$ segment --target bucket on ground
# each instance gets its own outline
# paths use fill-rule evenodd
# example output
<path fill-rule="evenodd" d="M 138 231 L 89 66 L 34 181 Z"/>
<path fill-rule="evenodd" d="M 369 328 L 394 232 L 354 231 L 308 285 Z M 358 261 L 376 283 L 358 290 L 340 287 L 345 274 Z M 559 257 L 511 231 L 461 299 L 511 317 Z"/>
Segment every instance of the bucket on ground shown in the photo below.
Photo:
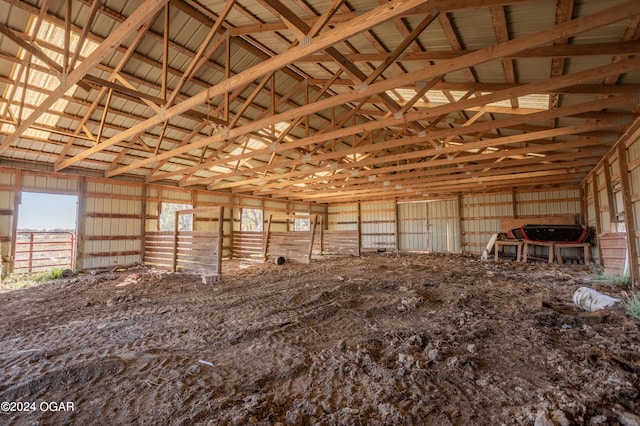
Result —
<path fill-rule="evenodd" d="M 281 265 L 285 263 L 285 258 L 281 256 L 275 258 L 275 264 L 277 265 Z"/>
<path fill-rule="evenodd" d="M 579 287 L 573 295 L 573 300 L 575 305 L 583 309 L 590 311 L 596 311 L 613 306 L 620 301 L 620 300 L 599 292 L 587 287 Z"/>

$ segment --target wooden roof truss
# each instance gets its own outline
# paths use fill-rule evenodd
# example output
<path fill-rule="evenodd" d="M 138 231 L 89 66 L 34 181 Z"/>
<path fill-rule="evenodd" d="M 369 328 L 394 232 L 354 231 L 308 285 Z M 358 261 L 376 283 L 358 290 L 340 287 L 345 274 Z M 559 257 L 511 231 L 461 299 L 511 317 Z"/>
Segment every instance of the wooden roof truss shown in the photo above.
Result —
<path fill-rule="evenodd" d="M 349 1 L 268 0 L 201 2 L 194 0 L 150 0 L 125 6 L 113 0 L 0 0 L 0 10 L 8 12 L 0 25 L 0 159 L 6 164 L 45 163 L 55 171 L 84 170 L 110 177 L 126 176 L 150 182 L 170 182 L 181 186 L 318 202 L 395 198 L 418 199 L 519 188 L 577 185 L 637 118 L 640 88 L 640 4 L 637 0 L 608 2 L 563 0 L 538 2 L 521 0 L 435 0 Z M 38 32 L 45 23 L 58 28 L 63 37 L 49 39 Z M 34 84 L 35 76 L 46 76 L 51 85 Z"/>

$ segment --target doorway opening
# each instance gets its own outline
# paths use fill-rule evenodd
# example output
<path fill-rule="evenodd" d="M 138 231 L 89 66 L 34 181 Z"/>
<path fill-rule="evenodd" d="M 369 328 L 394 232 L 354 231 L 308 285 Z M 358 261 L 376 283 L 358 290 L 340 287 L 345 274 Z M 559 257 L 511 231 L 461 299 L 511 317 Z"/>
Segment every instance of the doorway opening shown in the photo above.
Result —
<path fill-rule="evenodd" d="M 36 272 L 44 272 L 59 269 L 74 269 L 76 238 L 78 197 L 74 195 L 69 195 L 29 192 L 23 192 L 18 212 L 17 230 L 13 270 L 14 274 L 28 274 Z"/>

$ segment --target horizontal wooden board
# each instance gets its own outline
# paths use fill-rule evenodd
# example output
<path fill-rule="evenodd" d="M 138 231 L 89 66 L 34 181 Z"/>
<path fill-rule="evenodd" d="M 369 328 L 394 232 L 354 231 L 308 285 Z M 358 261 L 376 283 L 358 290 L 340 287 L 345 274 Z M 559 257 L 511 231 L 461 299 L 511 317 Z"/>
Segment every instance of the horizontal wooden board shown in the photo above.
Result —
<path fill-rule="evenodd" d="M 576 215 L 556 215 L 552 216 L 530 216 L 513 219 L 500 219 L 500 230 L 505 233 L 515 228 L 518 228 L 524 225 L 530 224 L 559 225 L 572 225 L 576 224 Z"/>

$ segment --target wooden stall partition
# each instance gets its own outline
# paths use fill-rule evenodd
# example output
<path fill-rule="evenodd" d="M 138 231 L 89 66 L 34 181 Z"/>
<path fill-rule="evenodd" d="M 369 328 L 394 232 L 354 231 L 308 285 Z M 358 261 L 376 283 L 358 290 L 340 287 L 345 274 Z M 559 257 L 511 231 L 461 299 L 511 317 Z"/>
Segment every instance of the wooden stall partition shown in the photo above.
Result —
<path fill-rule="evenodd" d="M 602 263 L 605 269 L 605 273 L 608 275 L 619 276 L 624 276 L 628 269 L 627 238 L 626 233 L 622 232 L 617 233 L 605 233 L 598 235 L 598 241 L 602 254 Z"/>
<path fill-rule="evenodd" d="M 333 231 L 324 231 L 323 248 L 323 255 L 345 255 L 360 256 L 360 250 L 358 242 L 359 240 L 359 231 L 339 231 L 335 230 Z"/>
<path fill-rule="evenodd" d="M 283 257 L 287 260 L 291 260 L 302 263 L 310 263 L 314 244 L 317 221 L 317 215 L 284 215 L 278 216 L 270 215 L 267 226 L 264 247 L 263 256 L 265 259 Z M 306 231 L 276 231 L 272 230 L 273 225 L 278 224 L 282 225 L 305 219 L 310 220 L 310 229 Z"/>
<path fill-rule="evenodd" d="M 180 271 L 198 273 L 204 276 L 219 278 L 221 271 L 221 264 L 224 210 L 223 206 L 215 206 L 184 210 L 180 210 L 175 213 L 174 231 L 148 231 L 145 236 L 144 261 L 146 265 L 175 272 Z M 215 220 L 214 229 L 209 229 L 193 231 L 178 230 L 179 215 L 196 214 L 204 216 L 210 215 Z"/>
<path fill-rule="evenodd" d="M 345 255 L 360 256 L 360 221 L 358 216 L 355 230 L 325 230 L 322 235 L 322 255 Z"/>
<path fill-rule="evenodd" d="M 249 231 L 234 231 L 232 241 L 232 257 L 235 259 L 250 259 L 254 260 L 259 258 L 263 258 L 265 235 L 263 232 Z"/>
<path fill-rule="evenodd" d="M 174 231 L 149 231 L 145 233 L 144 244 L 144 265 L 166 270 L 172 270 L 174 255 Z"/>
<path fill-rule="evenodd" d="M 206 276 L 215 276 L 219 277 L 221 273 L 224 209 L 221 205 L 214 207 L 207 207 L 183 210 L 178 210 L 175 214 L 173 248 L 174 246 L 173 272 L 182 271 L 196 273 Z M 183 231 L 178 229 L 178 224 L 180 215 L 214 215 L 217 219 L 217 229 L 213 230 Z"/>

